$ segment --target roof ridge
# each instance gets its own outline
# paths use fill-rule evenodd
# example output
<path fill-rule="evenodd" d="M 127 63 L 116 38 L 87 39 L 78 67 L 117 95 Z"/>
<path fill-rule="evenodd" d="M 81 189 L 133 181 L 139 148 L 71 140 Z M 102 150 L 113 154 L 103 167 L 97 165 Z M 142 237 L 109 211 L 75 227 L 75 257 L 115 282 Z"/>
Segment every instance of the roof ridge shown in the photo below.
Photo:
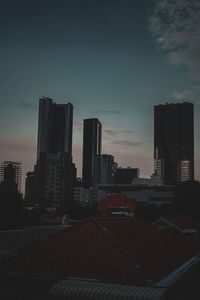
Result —
<path fill-rule="evenodd" d="M 77 227 L 92 220 L 92 217 L 89 217 L 89 218 L 82 220 L 73 225 L 70 226 L 64 229 L 60 229 L 59 231 L 48 234 L 50 235 L 43 236 L 45 237 L 38 239 L 40 240 L 36 240 L 22 246 L 20 246 L 11 250 L 12 252 L 14 251 L 18 251 L 18 252 L 24 249 L 28 246 L 32 245 L 36 245 L 44 241 L 45 239 L 45 241 L 57 235 L 59 235 L 69 230 L 72 230 Z"/>
<path fill-rule="evenodd" d="M 113 237 L 109 231 L 110 230 L 104 227 L 103 226 L 97 219 L 98 218 L 93 217 L 93 220 L 96 224 L 105 234 L 120 250 L 126 257 L 128 257 L 129 262 L 135 267 L 133 268 L 138 268 L 139 266 L 139 265 L 130 253 L 122 246 L 118 240 Z"/>

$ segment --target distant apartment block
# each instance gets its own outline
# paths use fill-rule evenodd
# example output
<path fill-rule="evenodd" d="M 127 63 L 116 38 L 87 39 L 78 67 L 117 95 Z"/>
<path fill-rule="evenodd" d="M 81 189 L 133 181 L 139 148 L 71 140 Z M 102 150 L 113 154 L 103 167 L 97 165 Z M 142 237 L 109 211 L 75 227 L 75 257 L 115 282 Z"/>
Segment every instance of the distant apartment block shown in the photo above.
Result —
<path fill-rule="evenodd" d="M 36 179 L 35 184 L 37 192 L 37 202 L 45 202 L 50 204 L 53 206 L 58 207 L 62 205 L 66 207 L 70 206 L 73 199 L 73 186 L 75 182 L 76 174 L 76 169 L 74 164 L 73 164 L 71 156 L 67 153 L 59 152 L 55 154 L 41 154 L 40 157 L 35 166 L 35 173 Z"/>
<path fill-rule="evenodd" d="M 194 108 L 192 103 L 184 102 L 184 103 L 157 105 L 154 108 L 154 163 L 155 172 L 163 178 L 165 184 L 176 184 L 185 181 L 194 179 Z"/>
<path fill-rule="evenodd" d="M 102 131 L 102 125 L 98 119 L 94 118 L 91 119 L 85 119 L 84 121 L 83 136 L 83 153 L 82 174 L 82 179 L 85 186 L 90 187 L 93 185 L 95 170 L 95 156 L 101 154 Z"/>
<path fill-rule="evenodd" d="M 154 174 L 152 174 L 150 178 L 133 178 L 132 183 L 134 185 L 138 185 L 155 186 L 162 186 L 164 184 L 164 180 L 162 179 L 160 175 Z"/>
<path fill-rule="evenodd" d="M 20 193 L 21 189 L 21 175 L 22 171 L 21 162 L 7 161 L 5 161 L 1 163 L 0 168 L 0 183 L 4 184 L 8 188 L 12 188 L 15 186 Z"/>
<path fill-rule="evenodd" d="M 174 186 L 154 186 L 144 185 L 122 184 L 110 184 L 108 185 L 100 185 L 99 184 L 98 189 L 103 191 L 107 193 L 107 195 L 116 194 L 120 194 L 125 196 L 128 198 L 135 198 L 137 202 L 149 204 L 154 204 L 158 206 L 162 205 L 163 204 L 169 204 L 173 202 L 175 194 L 174 191 Z"/>
<path fill-rule="evenodd" d="M 25 200 L 29 202 L 33 202 L 34 201 L 35 187 L 35 181 L 34 172 L 27 172 L 25 180 Z"/>
<path fill-rule="evenodd" d="M 107 196 L 107 192 L 94 187 L 87 188 L 79 187 L 75 187 L 73 190 L 73 200 L 80 203 L 83 206 L 91 206 L 97 204 L 100 200 L 102 198 Z"/>
<path fill-rule="evenodd" d="M 117 184 L 131 184 L 133 179 L 136 178 L 138 178 L 140 175 L 140 170 L 138 168 L 134 168 L 129 167 L 125 168 L 118 168 L 115 170 L 114 179 L 114 183 Z"/>
<path fill-rule="evenodd" d="M 104 184 L 109 184 L 113 183 L 114 179 L 114 157 L 111 155 L 105 154 L 101 154 L 103 155 L 99 155 L 95 156 L 94 161 L 94 180 L 93 185 Z"/>

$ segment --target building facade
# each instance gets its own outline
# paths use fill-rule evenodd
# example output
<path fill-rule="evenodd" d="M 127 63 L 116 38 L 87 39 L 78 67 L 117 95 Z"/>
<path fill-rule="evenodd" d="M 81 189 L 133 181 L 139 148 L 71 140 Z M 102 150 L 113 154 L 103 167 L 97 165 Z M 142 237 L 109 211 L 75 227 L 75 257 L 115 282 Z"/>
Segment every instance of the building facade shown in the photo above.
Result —
<path fill-rule="evenodd" d="M 65 104 L 56 104 L 51 98 L 44 97 L 39 100 L 39 109 L 38 132 L 38 138 L 37 155 L 37 159 L 39 159 L 40 153 L 49 153 L 66 152 L 72 155 L 72 141 L 73 119 L 73 106 L 71 103 Z"/>
<path fill-rule="evenodd" d="M 33 180 L 34 184 L 34 191 L 33 195 L 34 201 L 39 203 L 44 202 L 56 207 L 63 206 L 67 207 L 70 206 L 73 199 L 73 185 L 75 181 L 76 173 L 76 168 L 72 161 L 72 141 L 73 119 L 73 107 L 71 103 L 65 104 L 56 104 L 51 98 L 44 97 L 39 100 L 38 140 L 37 151 L 37 161 L 34 170 L 34 176 Z"/>
<path fill-rule="evenodd" d="M 35 172 L 34 170 L 36 180 L 35 183 L 36 193 L 37 197 L 36 201 L 40 203 L 44 202 L 48 203 L 52 206 L 57 207 L 62 206 L 66 207 L 70 207 L 73 200 L 73 186 L 75 182 L 76 176 L 76 170 L 75 166 L 72 161 L 72 157 L 67 153 L 63 152 L 59 152 L 55 154 L 42 154 L 37 162 L 35 166 Z"/>
<path fill-rule="evenodd" d="M 95 156 L 94 169 L 94 181 L 93 185 L 104 184 L 112 184 L 114 180 L 114 157 L 111 155 L 105 154 L 101 154 L 103 155 L 99 155 Z"/>
<path fill-rule="evenodd" d="M 102 154 L 101 153 L 102 129 L 102 125 L 98 119 L 94 118 L 95 119 L 85 119 L 84 121 L 83 138 L 83 155 L 82 172 L 82 176 L 83 182 L 85 186 L 89 187 L 93 185 L 94 176 L 95 160 L 96 155 Z"/>
<path fill-rule="evenodd" d="M 26 173 L 25 184 L 25 200 L 30 203 L 30 202 L 34 202 L 34 197 L 35 181 L 34 183 L 35 178 L 34 176 L 34 172 L 32 171 L 33 172 L 28 172 Z"/>
<path fill-rule="evenodd" d="M 174 188 L 174 186 L 153 186 L 147 185 L 119 184 L 111 184 L 109 185 L 100 185 L 99 184 L 98 189 L 103 191 L 107 193 L 107 195 L 115 194 L 119 194 L 124 195 L 128 198 L 135 198 L 137 203 L 152 204 L 159 206 L 163 204 L 169 204 L 173 203 L 175 195 Z"/>
<path fill-rule="evenodd" d="M 132 183 L 134 185 L 138 185 L 155 186 L 163 186 L 164 184 L 164 182 L 160 175 L 154 174 L 152 174 L 150 178 L 133 178 Z"/>
<path fill-rule="evenodd" d="M 22 171 L 21 162 L 5 161 L 1 163 L 0 168 L 0 183 L 2 183 L 8 187 L 6 188 L 16 188 L 20 193 L 21 189 L 21 175 Z"/>
<path fill-rule="evenodd" d="M 118 168 L 115 170 L 114 179 L 114 183 L 117 184 L 131 184 L 133 179 L 135 178 L 139 178 L 140 174 L 140 170 L 137 168 L 133 168 L 130 167 L 126 168 Z"/>
<path fill-rule="evenodd" d="M 82 206 L 92 206 L 98 203 L 99 203 L 100 199 L 107 196 L 107 192 L 99 189 L 95 187 L 86 188 L 80 187 L 75 187 L 73 190 L 73 199 L 75 202 L 79 202 Z"/>
<path fill-rule="evenodd" d="M 194 179 L 194 111 L 193 104 L 188 102 L 183 103 L 158 105 L 154 106 L 154 163 L 155 173 L 161 176 L 164 180 L 164 184 L 176 184 L 185 181 Z"/>

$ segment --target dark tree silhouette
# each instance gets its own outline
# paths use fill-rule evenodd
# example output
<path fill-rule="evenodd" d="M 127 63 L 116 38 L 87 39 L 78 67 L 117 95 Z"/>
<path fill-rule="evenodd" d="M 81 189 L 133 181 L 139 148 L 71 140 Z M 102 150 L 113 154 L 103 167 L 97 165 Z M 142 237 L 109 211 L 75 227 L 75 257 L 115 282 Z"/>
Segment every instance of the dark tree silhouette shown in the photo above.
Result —
<path fill-rule="evenodd" d="M 23 200 L 22 194 L 18 192 L 18 190 L 14 188 L 8 189 L 1 185 L 0 188 L 0 200 L 1 204 L 0 217 L 0 229 L 8 229 L 18 227 L 23 225 L 22 215 L 21 214 L 22 210 Z"/>
<path fill-rule="evenodd" d="M 174 203 L 175 211 L 178 213 L 182 213 L 187 216 L 195 219 L 200 222 L 200 183 L 197 181 L 186 181 L 176 186 L 175 191 L 175 199 Z"/>

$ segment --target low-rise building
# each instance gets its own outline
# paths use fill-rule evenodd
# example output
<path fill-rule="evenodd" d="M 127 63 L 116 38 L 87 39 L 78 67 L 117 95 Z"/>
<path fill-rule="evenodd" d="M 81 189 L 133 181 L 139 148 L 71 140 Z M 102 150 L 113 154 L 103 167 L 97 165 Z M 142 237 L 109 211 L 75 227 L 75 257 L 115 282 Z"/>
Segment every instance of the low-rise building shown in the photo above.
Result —
<path fill-rule="evenodd" d="M 140 170 L 137 168 L 135 168 L 129 167 L 125 168 L 120 167 L 115 170 L 114 179 L 114 183 L 117 184 L 131 184 L 133 178 L 139 178 L 140 174 Z"/>
<path fill-rule="evenodd" d="M 88 188 L 80 187 L 75 187 L 73 190 L 73 200 L 80 203 L 83 206 L 87 206 L 94 205 L 98 203 L 99 203 L 100 199 L 107 196 L 107 192 L 106 192 L 95 187 Z"/>
<path fill-rule="evenodd" d="M 132 198 L 129 198 L 125 197 L 127 196 L 114 194 L 115 195 L 109 195 L 105 198 L 101 198 L 99 204 L 98 208 L 98 212 L 102 215 L 120 215 L 133 216 L 133 215 L 135 208 L 136 199 Z"/>
<path fill-rule="evenodd" d="M 156 174 L 152 174 L 150 178 L 134 178 L 133 177 L 132 184 L 136 185 L 140 185 L 155 186 L 162 186 L 164 185 L 164 181 L 160 176 Z"/>
<path fill-rule="evenodd" d="M 99 189 L 103 191 L 107 192 L 108 196 L 110 194 L 120 194 L 124 195 L 128 198 L 135 198 L 137 203 L 138 202 L 153 204 L 157 205 L 168 204 L 172 203 L 174 199 L 174 187 L 172 186 L 155 186 L 143 185 L 123 184 L 112 184 L 108 185 L 99 185 L 98 188 Z"/>

